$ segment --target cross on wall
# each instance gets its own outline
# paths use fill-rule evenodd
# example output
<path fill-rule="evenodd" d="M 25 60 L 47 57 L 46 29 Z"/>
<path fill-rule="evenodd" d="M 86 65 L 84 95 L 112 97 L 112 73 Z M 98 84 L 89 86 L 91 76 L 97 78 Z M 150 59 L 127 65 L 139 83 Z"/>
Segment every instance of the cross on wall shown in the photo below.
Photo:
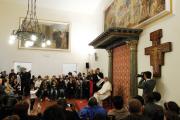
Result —
<path fill-rule="evenodd" d="M 150 64 L 153 68 L 153 76 L 156 77 L 160 77 L 161 75 L 161 66 L 164 65 L 164 55 L 167 51 L 168 52 L 172 51 L 172 43 L 170 42 L 168 42 L 161 44 L 160 41 L 162 37 L 162 29 L 160 29 L 151 33 L 150 34 L 150 41 L 152 41 L 152 46 L 145 48 L 145 55 L 150 55 Z"/>

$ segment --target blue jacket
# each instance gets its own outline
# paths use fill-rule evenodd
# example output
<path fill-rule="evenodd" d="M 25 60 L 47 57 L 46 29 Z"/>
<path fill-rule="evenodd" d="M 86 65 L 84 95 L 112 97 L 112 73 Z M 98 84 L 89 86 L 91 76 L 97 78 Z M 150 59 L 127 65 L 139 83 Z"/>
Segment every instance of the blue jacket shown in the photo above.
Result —
<path fill-rule="evenodd" d="M 83 120 L 87 120 L 88 117 L 90 119 L 88 120 L 93 120 L 96 114 L 97 116 L 97 114 L 104 118 L 104 120 L 106 120 L 107 115 L 107 111 L 102 107 L 98 105 L 97 106 L 89 107 L 91 106 L 84 107 L 79 113 L 80 118 Z"/>

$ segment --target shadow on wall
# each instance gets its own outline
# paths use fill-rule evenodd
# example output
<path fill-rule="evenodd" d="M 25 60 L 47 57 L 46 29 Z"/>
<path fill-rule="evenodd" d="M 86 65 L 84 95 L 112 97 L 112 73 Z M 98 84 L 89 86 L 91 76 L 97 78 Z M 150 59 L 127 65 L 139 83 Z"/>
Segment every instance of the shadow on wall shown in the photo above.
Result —
<path fill-rule="evenodd" d="M 168 101 L 166 100 L 166 96 L 164 95 L 167 95 L 167 90 L 166 86 L 163 81 L 163 79 L 157 78 L 155 78 L 156 82 L 156 91 L 160 93 L 161 95 L 161 99 L 159 103 L 162 105 L 164 104 L 164 102 Z"/>

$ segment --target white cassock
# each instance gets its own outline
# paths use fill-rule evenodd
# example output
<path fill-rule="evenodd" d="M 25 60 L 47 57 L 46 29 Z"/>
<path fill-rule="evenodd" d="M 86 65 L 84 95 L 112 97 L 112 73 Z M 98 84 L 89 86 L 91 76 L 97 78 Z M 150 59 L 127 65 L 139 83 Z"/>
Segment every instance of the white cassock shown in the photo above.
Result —
<path fill-rule="evenodd" d="M 94 93 L 94 97 L 98 100 L 97 101 L 101 106 L 102 104 L 102 100 L 103 100 L 109 97 L 110 95 L 111 97 L 112 86 L 110 82 L 108 81 L 106 81 L 103 85 L 102 87 L 98 92 Z"/>

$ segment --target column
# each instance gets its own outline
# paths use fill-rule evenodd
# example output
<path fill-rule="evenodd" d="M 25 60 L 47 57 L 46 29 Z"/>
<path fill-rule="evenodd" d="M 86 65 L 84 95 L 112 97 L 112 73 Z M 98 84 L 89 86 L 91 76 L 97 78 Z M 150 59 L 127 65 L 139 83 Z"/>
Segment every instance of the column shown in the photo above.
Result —
<path fill-rule="evenodd" d="M 128 41 L 127 43 L 130 49 L 130 95 L 132 96 L 136 96 L 138 94 L 138 90 L 137 85 L 138 83 L 136 75 L 137 75 L 137 47 L 138 41 L 136 40 L 130 40 L 132 41 Z"/>
<path fill-rule="evenodd" d="M 112 55 L 112 50 L 107 50 L 109 58 L 108 71 L 108 77 L 111 83 L 113 82 L 112 79 L 113 79 L 112 74 L 112 63 L 113 65 L 112 61 L 113 63 L 112 58 L 113 60 Z"/>

